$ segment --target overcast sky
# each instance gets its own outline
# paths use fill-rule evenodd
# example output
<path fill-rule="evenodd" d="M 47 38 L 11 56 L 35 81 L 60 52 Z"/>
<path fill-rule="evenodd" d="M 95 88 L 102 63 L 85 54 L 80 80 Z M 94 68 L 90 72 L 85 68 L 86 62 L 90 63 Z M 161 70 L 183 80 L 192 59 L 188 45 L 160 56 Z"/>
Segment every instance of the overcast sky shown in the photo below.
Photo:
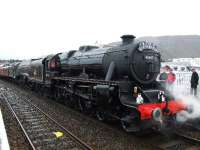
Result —
<path fill-rule="evenodd" d="M 124 34 L 132 34 L 138 37 L 144 36 L 177 35 L 200 35 L 200 4 L 199 0 L 0 0 L 0 58 L 7 59 L 11 58 L 20 59 L 26 59 L 36 57 L 43 55 L 76 49 L 81 45 L 88 44 L 94 44 L 97 40 L 99 44 L 112 42 L 120 40 L 120 36 Z"/>

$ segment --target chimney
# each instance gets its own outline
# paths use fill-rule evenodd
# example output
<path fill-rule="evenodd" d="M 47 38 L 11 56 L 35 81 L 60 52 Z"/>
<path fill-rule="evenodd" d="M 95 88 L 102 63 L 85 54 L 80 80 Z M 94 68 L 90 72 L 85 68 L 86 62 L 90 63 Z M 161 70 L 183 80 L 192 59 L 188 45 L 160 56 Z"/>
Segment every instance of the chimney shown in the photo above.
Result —
<path fill-rule="evenodd" d="M 124 45 L 129 44 L 133 42 L 136 37 L 133 35 L 124 35 L 122 36 L 121 37 L 123 46 Z"/>

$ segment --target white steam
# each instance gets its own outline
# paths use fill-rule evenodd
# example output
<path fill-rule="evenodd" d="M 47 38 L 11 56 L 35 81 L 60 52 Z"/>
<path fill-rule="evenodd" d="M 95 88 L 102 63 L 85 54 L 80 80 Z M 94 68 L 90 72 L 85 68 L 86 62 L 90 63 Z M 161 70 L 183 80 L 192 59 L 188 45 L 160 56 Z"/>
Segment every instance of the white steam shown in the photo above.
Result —
<path fill-rule="evenodd" d="M 200 99 L 197 95 L 197 97 L 190 95 L 190 84 L 188 85 L 183 86 L 185 85 L 177 86 L 176 84 L 173 89 L 173 92 L 172 92 L 175 98 L 175 99 L 180 100 L 182 100 L 188 107 L 189 105 L 189 110 L 187 111 L 182 111 L 177 114 L 176 118 L 178 122 L 184 122 L 188 120 L 194 120 L 198 118 L 200 118 Z"/>
<path fill-rule="evenodd" d="M 177 114 L 177 121 L 184 122 L 188 120 L 193 120 L 199 118 L 200 118 L 200 99 L 192 96 L 182 96 L 180 99 L 189 106 L 190 110 L 188 111 L 181 111 L 181 112 Z"/>

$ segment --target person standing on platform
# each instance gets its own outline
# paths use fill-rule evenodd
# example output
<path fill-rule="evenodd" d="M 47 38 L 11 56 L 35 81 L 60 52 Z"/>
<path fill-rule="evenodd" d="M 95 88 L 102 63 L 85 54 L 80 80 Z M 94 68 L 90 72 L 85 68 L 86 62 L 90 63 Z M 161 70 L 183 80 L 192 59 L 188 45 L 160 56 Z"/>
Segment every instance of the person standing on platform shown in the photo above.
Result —
<path fill-rule="evenodd" d="M 173 83 L 174 83 L 176 79 L 176 75 L 174 74 L 172 69 L 170 68 L 169 67 L 169 72 L 167 76 L 167 82 L 166 80 L 167 85 L 167 89 L 171 92 L 173 92 Z"/>
<path fill-rule="evenodd" d="M 191 90 L 190 91 L 191 95 L 197 96 L 197 87 L 199 79 L 199 78 L 198 74 L 194 68 L 192 68 L 192 74 L 190 84 L 191 82 Z"/>

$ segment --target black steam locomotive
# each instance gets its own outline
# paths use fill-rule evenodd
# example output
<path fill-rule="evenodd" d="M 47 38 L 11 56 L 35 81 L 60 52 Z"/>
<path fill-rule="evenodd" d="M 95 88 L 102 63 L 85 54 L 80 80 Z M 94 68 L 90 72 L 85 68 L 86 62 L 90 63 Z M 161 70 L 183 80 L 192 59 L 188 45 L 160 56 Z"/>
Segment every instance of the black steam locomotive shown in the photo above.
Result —
<path fill-rule="evenodd" d="M 54 55 L 50 55 L 37 59 L 28 60 L 28 61 L 20 63 L 15 69 L 13 77 L 15 80 L 29 86 L 34 90 L 51 95 L 56 101 L 62 101 L 66 104 L 72 107 L 77 108 L 81 111 L 87 114 L 94 115 L 100 120 L 117 120 L 121 122 L 123 128 L 127 131 L 140 131 L 148 128 L 157 127 L 165 120 L 172 119 L 176 114 L 178 112 L 186 108 L 184 104 L 173 100 L 169 93 L 164 94 L 163 90 L 156 81 L 156 77 L 160 71 L 161 57 L 157 47 L 152 43 L 137 40 L 133 35 L 123 35 L 121 43 L 101 47 L 91 46 L 81 46 L 78 51 L 74 50 Z"/>

